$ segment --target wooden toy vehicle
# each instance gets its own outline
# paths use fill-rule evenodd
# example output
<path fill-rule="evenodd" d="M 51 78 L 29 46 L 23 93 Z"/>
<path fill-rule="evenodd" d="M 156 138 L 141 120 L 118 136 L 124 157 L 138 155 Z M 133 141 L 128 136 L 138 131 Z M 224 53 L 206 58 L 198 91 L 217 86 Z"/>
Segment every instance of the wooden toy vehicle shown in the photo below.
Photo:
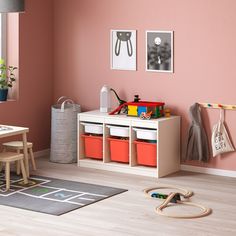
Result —
<path fill-rule="evenodd" d="M 140 114 L 140 118 L 143 119 L 148 119 L 148 121 L 151 117 L 152 111 L 148 112 L 143 112 Z"/>

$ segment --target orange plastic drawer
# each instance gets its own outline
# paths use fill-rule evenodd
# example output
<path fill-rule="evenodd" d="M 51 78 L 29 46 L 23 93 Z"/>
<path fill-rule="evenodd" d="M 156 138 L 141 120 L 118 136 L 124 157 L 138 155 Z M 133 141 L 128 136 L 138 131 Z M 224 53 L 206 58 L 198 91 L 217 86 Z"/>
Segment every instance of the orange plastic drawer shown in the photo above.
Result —
<path fill-rule="evenodd" d="M 129 161 L 129 140 L 116 138 L 106 138 L 109 140 L 110 146 L 110 157 L 111 161 L 121 162 L 124 163 L 128 163 Z"/>
<path fill-rule="evenodd" d="M 140 165 L 151 166 L 156 167 L 157 165 L 157 147 L 156 143 L 151 143 L 140 141 L 134 141 L 135 145 L 136 143 L 137 159 L 137 163 Z"/>
<path fill-rule="evenodd" d="M 103 157 L 103 138 L 102 136 L 98 136 L 88 135 L 82 134 L 84 135 L 80 135 L 84 138 L 84 140 L 85 156 L 91 158 L 98 159 L 102 159 Z"/>

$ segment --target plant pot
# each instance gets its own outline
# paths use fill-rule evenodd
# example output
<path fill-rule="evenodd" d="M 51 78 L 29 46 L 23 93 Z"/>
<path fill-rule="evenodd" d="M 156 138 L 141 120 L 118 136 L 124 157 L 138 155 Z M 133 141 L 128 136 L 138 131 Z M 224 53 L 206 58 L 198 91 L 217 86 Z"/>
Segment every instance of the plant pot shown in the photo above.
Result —
<path fill-rule="evenodd" d="M 0 101 L 6 101 L 7 100 L 8 90 L 9 89 L 0 89 Z"/>

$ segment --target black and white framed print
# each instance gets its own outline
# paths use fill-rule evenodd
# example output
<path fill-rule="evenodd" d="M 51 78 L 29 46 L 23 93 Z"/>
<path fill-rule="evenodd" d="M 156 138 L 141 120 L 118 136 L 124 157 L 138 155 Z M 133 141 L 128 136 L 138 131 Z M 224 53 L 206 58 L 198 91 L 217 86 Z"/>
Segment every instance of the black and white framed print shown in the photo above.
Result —
<path fill-rule="evenodd" d="M 173 31 L 146 31 L 146 71 L 157 72 L 173 72 Z"/>
<path fill-rule="evenodd" d="M 110 46 L 111 53 L 111 69 L 124 70 L 136 70 L 136 30 L 111 30 L 110 37 L 111 48 Z"/>

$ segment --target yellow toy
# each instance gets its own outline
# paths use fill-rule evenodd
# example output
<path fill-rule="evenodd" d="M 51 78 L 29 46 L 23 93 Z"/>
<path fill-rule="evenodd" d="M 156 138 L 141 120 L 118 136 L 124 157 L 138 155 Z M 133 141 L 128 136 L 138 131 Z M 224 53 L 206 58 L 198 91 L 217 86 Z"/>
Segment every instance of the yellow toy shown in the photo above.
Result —
<path fill-rule="evenodd" d="M 166 109 L 164 110 L 165 116 L 166 117 L 170 117 L 171 116 L 170 109 Z"/>

